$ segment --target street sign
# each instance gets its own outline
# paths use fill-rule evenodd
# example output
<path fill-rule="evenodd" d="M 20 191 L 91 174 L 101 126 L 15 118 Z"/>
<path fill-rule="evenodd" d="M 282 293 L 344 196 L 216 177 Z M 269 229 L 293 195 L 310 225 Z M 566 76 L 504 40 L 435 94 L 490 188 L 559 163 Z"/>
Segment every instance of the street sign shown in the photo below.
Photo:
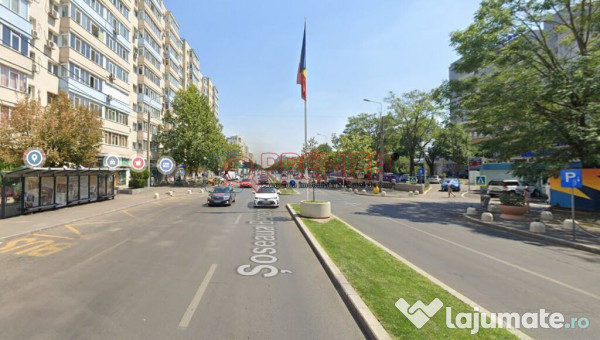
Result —
<path fill-rule="evenodd" d="M 487 186 L 487 177 L 485 176 L 476 176 L 476 178 L 475 183 L 480 186 Z"/>
<path fill-rule="evenodd" d="M 582 188 L 582 175 L 581 170 L 577 170 L 572 169 L 568 170 L 561 170 L 561 186 L 564 188 Z"/>
<path fill-rule="evenodd" d="M 146 163 L 145 159 L 139 156 L 137 156 L 132 159 L 131 166 L 132 169 L 137 171 L 145 169 Z"/>
<path fill-rule="evenodd" d="M 30 148 L 24 153 L 23 158 L 23 160 L 25 165 L 30 168 L 38 167 L 42 166 L 45 161 L 45 155 L 43 151 L 41 149 L 37 148 Z"/>
<path fill-rule="evenodd" d="M 425 174 L 425 170 L 422 168 L 421 167 L 418 171 L 418 175 L 423 176 Z"/>
<path fill-rule="evenodd" d="M 164 156 L 160 158 L 159 159 L 157 163 L 158 165 L 158 171 L 165 175 L 171 174 L 175 169 L 175 163 L 172 157 Z"/>
<path fill-rule="evenodd" d="M 416 184 L 417 182 L 417 177 L 413 176 L 409 178 L 410 183 L 412 184 Z"/>
<path fill-rule="evenodd" d="M 116 169 L 120 164 L 120 159 L 118 156 L 112 155 L 106 155 L 108 156 L 104 157 L 104 166 L 109 168 L 112 170 Z"/>

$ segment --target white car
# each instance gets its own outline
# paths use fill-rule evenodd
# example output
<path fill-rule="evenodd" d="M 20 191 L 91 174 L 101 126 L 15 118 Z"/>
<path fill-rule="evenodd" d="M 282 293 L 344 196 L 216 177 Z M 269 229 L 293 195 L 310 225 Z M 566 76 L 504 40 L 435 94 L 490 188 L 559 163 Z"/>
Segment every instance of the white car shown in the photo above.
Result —
<path fill-rule="evenodd" d="M 260 206 L 279 207 L 280 198 L 279 197 L 279 191 L 272 187 L 268 187 L 259 187 L 255 193 L 254 191 L 254 209 Z"/>

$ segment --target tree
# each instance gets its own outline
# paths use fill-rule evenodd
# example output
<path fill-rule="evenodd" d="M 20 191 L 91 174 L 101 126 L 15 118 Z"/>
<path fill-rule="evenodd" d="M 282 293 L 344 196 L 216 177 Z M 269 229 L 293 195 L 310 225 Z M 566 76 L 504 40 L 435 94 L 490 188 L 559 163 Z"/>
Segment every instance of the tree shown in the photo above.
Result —
<path fill-rule="evenodd" d="M 464 168 L 467 163 L 470 152 L 471 154 L 470 138 L 464 129 L 460 124 L 448 122 L 443 129 L 438 129 L 434 135 L 434 141 L 429 151 L 430 155 L 435 154 L 440 157 L 453 161 L 455 165 L 452 172 L 459 172 Z M 428 165 L 430 165 L 431 173 L 433 173 L 433 163 L 430 163 L 428 158 Z"/>
<path fill-rule="evenodd" d="M 402 97 L 397 97 L 392 91 L 385 100 L 389 104 L 389 108 L 394 112 L 393 120 L 394 128 L 398 132 L 397 147 L 397 151 L 402 152 L 409 160 L 409 173 L 414 176 L 415 158 L 417 155 L 421 155 L 422 151 L 427 148 L 433 138 L 433 133 L 437 124 L 436 119 L 442 115 L 439 107 L 433 99 L 431 92 L 427 92 L 414 90 L 408 93 L 404 93 Z"/>
<path fill-rule="evenodd" d="M 44 142 L 46 155 L 47 156 L 46 163 L 52 166 L 58 166 L 66 164 L 77 165 L 96 164 L 102 133 L 102 123 L 99 113 L 84 106 L 74 106 L 68 97 L 67 92 L 61 92 L 57 97 L 46 109 L 42 120 L 43 128 L 41 131 L 41 138 Z"/>
<path fill-rule="evenodd" d="M 334 134 L 332 137 L 332 142 L 337 152 L 334 156 L 334 159 L 330 160 L 330 164 L 335 168 L 339 169 L 347 173 L 354 174 L 358 172 L 369 172 L 376 171 L 376 163 L 373 157 L 375 151 L 372 149 L 373 139 L 370 135 L 362 134 L 355 131 L 347 134 L 342 134 L 338 136 Z M 369 157 L 366 155 L 372 155 Z"/>
<path fill-rule="evenodd" d="M 197 173 L 200 168 L 223 163 L 226 159 L 226 141 L 221 132 L 222 128 L 210 106 L 206 97 L 200 94 L 195 85 L 176 93 L 173 103 L 173 112 L 167 112 L 163 120 L 167 127 L 160 127 L 158 139 L 168 154 L 172 156 L 177 163 L 185 163 L 187 171 L 192 174 Z"/>
<path fill-rule="evenodd" d="M 532 162 L 515 162 L 514 173 L 521 176 L 544 167 L 548 172 L 566 166 L 570 161 L 578 160 L 586 167 L 600 167 L 600 92 L 597 87 L 600 82 L 600 35 L 597 28 L 600 18 L 600 2 L 596 0 L 580 0 L 576 1 L 556 0 L 533 1 L 525 0 L 484 0 L 475 16 L 475 21 L 465 30 L 452 33 L 451 42 L 462 58 L 453 66 L 455 71 L 472 76 L 445 84 L 446 96 L 454 106 L 453 113 L 466 122 L 469 128 L 489 137 L 480 147 L 496 154 L 499 160 L 507 160 L 526 152 L 533 152 Z"/>
<path fill-rule="evenodd" d="M 75 165 L 86 165 L 96 162 L 102 135 L 102 122 L 97 112 L 83 106 L 74 106 L 65 92 L 60 92 L 56 99 L 47 107 L 43 109 L 38 99 L 24 98 L 13 108 L 11 118 L 7 123 L 0 126 L 0 157 L 3 163 L 14 167 L 22 164 L 22 155 L 29 147 L 39 147 L 46 153 L 46 164 L 50 166 Z"/>

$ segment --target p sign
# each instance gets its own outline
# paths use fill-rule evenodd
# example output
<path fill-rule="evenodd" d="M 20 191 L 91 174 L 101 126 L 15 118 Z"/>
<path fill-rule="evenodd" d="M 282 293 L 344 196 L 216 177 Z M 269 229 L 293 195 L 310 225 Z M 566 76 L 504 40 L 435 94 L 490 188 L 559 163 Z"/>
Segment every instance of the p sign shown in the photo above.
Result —
<path fill-rule="evenodd" d="M 133 158 L 131 162 L 131 168 L 134 170 L 139 171 L 144 169 L 146 165 L 146 163 L 145 159 L 139 156 L 137 156 Z"/>
<path fill-rule="evenodd" d="M 175 169 L 175 164 L 174 160 L 170 157 L 166 156 L 160 157 L 157 163 L 158 165 L 158 171 L 163 174 L 166 175 L 171 174 Z"/>
<path fill-rule="evenodd" d="M 576 170 L 573 169 L 569 170 L 561 170 L 561 186 L 564 188 L 582 188 L 582 175 L 581 170 Z"/>
<path fill-rule="evenodd" d="M 23 155 L 23 160 L 25 165 L 29 168 L 39 167 L 42 166 L 45 161 L 45 155 L 43 151 L 41 149 L 37 148 L 29 148 Z"/>

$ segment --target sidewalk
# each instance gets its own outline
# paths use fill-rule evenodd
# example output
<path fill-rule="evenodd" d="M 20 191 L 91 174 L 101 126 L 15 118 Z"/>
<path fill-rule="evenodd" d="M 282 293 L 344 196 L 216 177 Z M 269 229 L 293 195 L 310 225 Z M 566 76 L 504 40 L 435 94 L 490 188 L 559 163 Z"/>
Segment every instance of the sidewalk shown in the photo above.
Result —
<path fill-rule="evenodd" d="M 188 195 L 188 190 L 192 190 L 192 194 L 196 195 L 200 195 L 200 188 L 174 187 L 153 187 L 144 192 L 135 195 L 121 194 L 116 195 L 114 199 L 93 203 L 78 205 L 30 214 L 4 219 L 0 219 L 0 240 L 31 233 L 57 226 L 71 223 L 93 217 L 121 210 L 155 201 L 169 199 L 168 191 L 173 190 L 173 197 Z M 154 193 L 159 193 L 159 199 L 154 198 Z"/>
<path fill-rule="evenodd" d="M 562 225 L 565 215 L 562 213 L 553 213 L 555 218 L 551 221 L 541 221 L 540 216 L 541 212 L 547 210 L 547 205 L 531 203 L 531 212 L 525 215 L 523 220 L 512 220 L 500 218 L 500 212 L 493 212 L 493 222 L 485 222 L 481 221 L 481 215 L 482 211 L 478 207 L 478 214 L 470 216 L 463 213 L 465 218 L 484 226 L 545 241 L 551 243 L 557 244 L 597 254 L 600 254 L 600 228 L 587 226 L 598 222 L 594 217 L 586 219 L 586 213 L 576 213 L 576 221 L 582 225 L 584 229 L 577 228 L 576 232 L 575 241 L 573 241 L 573 236 L 572 229 L 565 229 Z M 546 233 L 534 233 L 529 231 L 530 222 L 538 221 L 543 222 L 546 226 Z"/>

